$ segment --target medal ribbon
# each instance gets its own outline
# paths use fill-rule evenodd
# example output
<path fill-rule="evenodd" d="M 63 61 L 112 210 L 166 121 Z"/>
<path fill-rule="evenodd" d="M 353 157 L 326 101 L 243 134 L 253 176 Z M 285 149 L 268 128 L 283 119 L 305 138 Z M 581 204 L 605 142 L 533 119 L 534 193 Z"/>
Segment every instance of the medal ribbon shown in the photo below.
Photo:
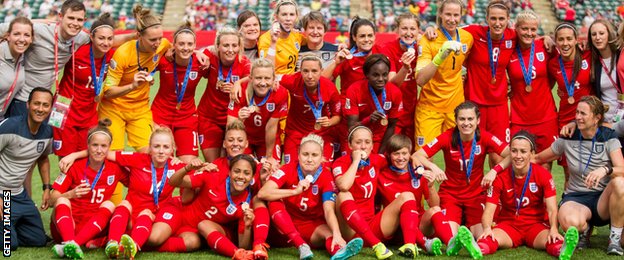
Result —
<path fill-rule="evenodd" d="M 492 41 L 490 31 L 488 28 L 487 37 L 488 49 L 489 63 L 491 71 L 491 75 L 493 79 L 496 77 L 496 73 L 499 59 L 496 59 L 496 61 L 494 61 L 493 56 L 493 52 Z M 504 40 L 504 32 L 500 41 L 498 45 L 499 52 L 500 54 L 500 46 L 501 44 Z"/>
<path fill-rule="evenodd" d="M 369 51 L 361 52 L 357 52 L 357 47 L 355 46 L 350 49 L 350 53 L 351 53 L 353 57 L 362 57 L 366 56 L 370 53 L 370 49 Z"/>
<path fill-rule="evenodd" d="M 576 73 L 574 70 L 573 72 L 571 80 L 569 82 L 568 79 L 567 74 L 565 68 L 562 57 L 560 55 L 559 57 L 559 64 L 566 89 L 569 97 L 573 97 L 575 89 L 574 88 L 576 77 Z"/>
<path fill-rule="evenodd" d="M 231 80 L 232 70 L 233 66 L 234 65 L 230 66 L 229 71 L 226 77 L 224 78 L 222 71 L 222 66 L 220 62 L 219 61 L 218 72 L 218 80 L 224 82 L 229 83 Z"/>
<path fill-rule="evenodd" d="M 619 88 L 617 83 L 616 82 L 611 76 L 611 74 L 607 68 L 607 67 L 602 58 L 599 58 L 600 61 L 602 66 L 603 71 L 613 86 L 620 94 L 623 92 L 621 88 Z"/>
<path fill-rule="evenodd" d="M 368 166 L 370 166 L 370 160 L 368 159 L 364 160 L 360 160 L 360 162 L 358 164 L 358 168 L 362 168 Z"/>
<path fill-rule="evenodd" d="M 594 145 L 596 140 L 596 136 L 600 133 L 600 129 L 599 128 L 596 132 L 596 134 L 592 137 L 592 141 L 590 149 L 590 153 L 584 168 L 582 172 L 581 170 L 582 166 L 582 155 L 581 151 L 582 145 L 582 141 L 583 139 L 582 134 L 579 133 L 579 172 L 583 175 L 587 169 L 590 163 L 591 159 L 593 155 Z"/>
<path fill-rule="evenodd" d="M 5 111 L 6 108 L 9 103 L 11 95 L 13 93 L 17 83 L 20 67 L 21 64 L 18 59 L 15 76 L 14 80 L 7 94 L 7 96 L 1 110 L 0 111 Z"/>
<path fill-rule="evenodd" d="M 230 177 L 228 176 L 226 180 L 226 193 L 227 199 L 230 205 L 236 206 L 231 197 L 230 184 Z M 250 203 L 251 197 L 251 191 L 249 185 L 247 188 L 248 195 L 245 202 Z"/>
<path fill-rule="evenodd" d="M 158 206 L 159 196 L 164 188 L 165 183 L 167 180 L 168 164 L 168 160 L 165 164 L 162 174 L 162 175 L 159 188 L 157 183 L 156 169 L 153 162 L 151 162 L 152 180 L 153 199 L 156 206 Z"/>
<path fill-rule="evenodd" d="M 472 141 L 469 160 L 470 161 L 466 162 L 464 151 L 463 143 L 460 139 L 459 144 L 460 152 L 462 160 L 462 166 L 463 164 L 465 171 L 466 169 L 466 175 L 468 183 L 470 182 L 471 171 L 472 171 L 473 166 L 476 147 L 476 141 L 477 137 L 475 132 Z"/>
<path fill-rule="evenodd" d="M 264 105 L 268 100 L 270 95 L 272 92 L 272 90 L 270 88 L 269 90 L 261 102 L 256 105 L 255 102 L 255 93 L 253 94 L 251 99 L 250 100 L 250 106 L 254 106 L 254 105 L 259 107 Z"/>
<path fill-rule="evenodd" d="M 440 27 L 440 29 L 443 33 L 447 39 L 447 40 L 451 41 L 453 40 L 450 34 L 444 27 Z M 458 29 L 455 30 L 456 34 L 456 41 L 461 42 L 460 37 L 458 30 Z"/>
<path fill-rule="evenodd" d="M 370 94 L 375 106 L 377 111 L 381 113 L 381 114 L 385 116 L 386 115 L 385 112 L 379 102 L 377 95 L 371 85 L 370 84 L 368 85 Z M 381 94 L 382 103 L 385 103 L 386 101 L 386 92 L 385 88 L 383 88 Z"/>
<path fill-rule="evenodd" d="M 192 68 L 193 62 L 193 56 L 191 55 L 186 69 L 185 74 L 182 85 L 180 86 L 178 79 L 177 69 L 177 65 L 175 61 L 173 63 L 173 73 L 175 85 L 175 91 L 177 99 L 177 104 L 178 108 L 180 106 L 184 96 L 188 83 L 189 76 Z"/>
<path fill-rule="evenodd" d="M 103 171 L 105 167 L 105 163 L 102 163 L 102 164 L 95 177 L 92 183 L 91 184 L 91 190 L 93 190 L 100 178 Z M 89 158 L 86 163 L 86 166 L 84 171 L 83 172 L 83 178 L 86 182 L 88 184 L 89 182 L 86 172 L 89 167 Z"/>
<path fill-rule="evenodd" d="M 317 180 L 321 173 L 323 168 L 321 164 L 313 176 L 313 181 L 310 183 L 314 183 Z M 300 165 L 298 165 L 297 168 L 299 180 L 300 181 L 304 179 L 305 179 L 304 175 L 301 169 Z"/>
<path fill-rule="evenodd" d="M 321 117 L 322 115 L 322 109 L 324 105 L 324 104 L 321 93 L 320 85 L 320 81 L 319 81 L 317 89 L 317 95 L 319 103 L 319 104 L 318 108 L 315 104 L 310 98 L 307 93 L 307 90 L 304 85 L 303 92 L 303 94 L 306 101 L 309 105 L 312 111 L 315 118 L 317 119 Z"/>
<path fill-rule="evenodd" d="M 102 58 L 100 71 L 99 76 L 96 73 L 96 66 L 94 58 L 93 47 L 93 45 L 91 45 L 90 52 L 90 63 L 91 67 L 92 81 L 94 89 L 95 97 L 98 97 L 100 94 L 102 89 L 102 85 L 107 66 L 106 61 L 106 52 Z"/>
<path fill-rule="evenodd" d="M 401 46 L 405 47 L 406 49 L 413 48 L 414 48 L 414 47 L 416 43 L 416 42 L 415 40 L 412 44 L 408 44 L 404 42 L 404 41 L 400 39 L 399 41 L 400 41 Z"/>
<path fill-rule="evenodd" d="M 512 168 L 510 172 L 511 172 L 511 177 L 512 185 L 514 193 L 514 197 L 516 205 L 516 217 L 517 215 L 518 217 L 520 208 L 521 208 L 523 199 L 529 182 L 532 171 L 532 165 L 529 165 L 529 170 L 524 183 L 521 193 L 520 198 L 517 197 L 515 186 L 515 177 L 513 169 L 513 166 Z"/>
<path fill-rule="evenodd" d="M 528 66 L 525 68 L 524 58 L 523 57 L 522 52 L 520 48 L 520 44 L 517 44 L 516 49 L 522 72 L 524 81 L 527 86 L 531 85 L 532 79 L 532 69 L 534 60 L 534 56 L 535 46 L 533 41 L 531 44 L 530 52 L 530 56 Z"/>

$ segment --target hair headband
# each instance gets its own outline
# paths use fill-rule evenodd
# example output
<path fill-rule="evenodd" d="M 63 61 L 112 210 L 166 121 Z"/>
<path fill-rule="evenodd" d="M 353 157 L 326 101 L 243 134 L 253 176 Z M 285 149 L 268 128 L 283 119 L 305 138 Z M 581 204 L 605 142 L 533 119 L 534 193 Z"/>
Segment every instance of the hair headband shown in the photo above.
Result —
<path fill-rule="evenodd" d="M 524 135 L 517 135 L 512 138 L 512 141 L 518 139 L 522 139 L 526 140 L 530 143 L 531 147 L 532 150 L 535 151 L 535 146 L 532 140 L 526 136 Z"/>
<path fill-rule="evenodd" d="M 365 129 L 369 131 L 371 134 L 372 132 L 368 127 L 361 125 L 359 125 L 355 127 L 349 132 L 348 136 L 348 140 L 350 141 L 353 134 L 353 133 L 359 129 Z"/>
<path fill-rule="evenodd" d="M 183 32 L 189 33 L 193 35 L 195 38 L 195 34 L 191 29 L 187 28 L 183 28 L 185 29 L 182 29 L 176 32 L 173 37 L 174 39 L 181 33 L 185 33 Z"/>
<path fill-rule="evenodd" d="M 560 29 L 567 28 L 572 29 L 574 32 L 576 36 L 577 32 L 577 31 L 575 27 L 568 23 L 562 23 L 558 25 L 555 29 L 556 32 L 560 30 Z"/>
<path fill-rule="evenodd" d="M 114 29 L 111 25 L 105 24 L 101 24 L 103 25 L 100 25 L 92 29 L 91 30 L 91 34 L 94 34 L 96 30 L 97 30 L 104 27 L 111 28 L 109 29 L 114 30 Z"/>
<path fill-rule="evenodd" d="M 88 136 L 87 140 L 90 141 L 93 135 L 98 134 L 102 134 L 106 136 L 112 141 L 112 136 L 108 133 L 104 131 L 100 130 L 96 130 L 98 131 L 95 131 Z"/>

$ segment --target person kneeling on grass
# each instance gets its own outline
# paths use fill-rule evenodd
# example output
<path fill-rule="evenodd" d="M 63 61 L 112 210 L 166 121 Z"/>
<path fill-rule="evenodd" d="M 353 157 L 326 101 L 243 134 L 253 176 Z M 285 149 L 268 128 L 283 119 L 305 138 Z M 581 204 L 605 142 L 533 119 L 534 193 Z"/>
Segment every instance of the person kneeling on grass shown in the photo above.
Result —
<path fill-rule="evenodd" d="M 511 140 L 511 167 L 501 172 L 488 190 L 485 209 L 482 219 L 483 233 L 476 242 L 467 228 L 462 227 L 459 231 L 459 237 L 461 242 L 474 259 L 479 259 L 484 255 L 495 253 L 498 248 L 514 248 L 523 245 L 537 249 L 545 249 L 547 253 L 563 260 L 570 260 L 578 242 L 578 230 L 573 226 L 569 227 L 563 238 L 559 233 L 558 226 L 555 183 L 551 175 L 546 169 L 539 165 L 531 162 L 535 154 L 535 143 L 533 135 L 521 129 Z M 498 205 L 502 206 L 495 227 L 493 227 L 493 220 Z M 548 223 L 544 220 L 544 215 L 548 215 Z"/>
<path fill-rule="evenodd" d="M 112 140 L 112 136 L 108 127 L 111 122 L 107 118 L 100 121 L 98 126 L 93 128 L 88 132 L 87 141 L 87 151 L 88 157 L 77 161 L 68 171 L 60 173 L 53 185 L 53 189 L 49 205 L 54 205 L 54 211 L 51 218 L 50 229 L 55 241 L 63 244 L 57 244 L 51 248 L 56 257 L 65 257 L 73 259 L 81 259 L 85 256 L 80 247 L 86 243 L 90 247 L 101 247 L 105 239 L 109 220 L 115 207 L 110 199 L 119 181 L 127 178 L 127 174 L 123 172 L 117 164 L 106 159 Z M 97 243 L 94 238 L 100 238 L 101 242 Z"/>

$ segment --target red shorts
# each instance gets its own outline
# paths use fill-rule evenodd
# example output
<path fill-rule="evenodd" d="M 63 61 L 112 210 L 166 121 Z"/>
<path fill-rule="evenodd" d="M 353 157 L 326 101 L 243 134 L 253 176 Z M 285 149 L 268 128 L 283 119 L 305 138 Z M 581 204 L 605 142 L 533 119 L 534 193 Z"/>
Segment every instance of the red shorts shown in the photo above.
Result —
<path fill-rule="evenodd" d="M 94 212 L 90 215 L 81 215 L 71 214 L 74 222 L 74 228 L 76 235 L 86 225 L 93 215 L 98 212 Z M 53 212 L 50 219 L 50 232 L 53 238 L 56 243 L 60 243 L 64 242 L 57 228 L 56 223 L 54 216 L 54 212 Z M 90 240 L 96 239 L 102 237 L 106 237 L 108 234 L 108 225 L 106 225 L 101 232 L 91 238 Z"/>
<path fill-rule="evenodd" d="M 225 125 L 220 125 L 215 123 L 210 119 L 204 118 L 200 116 L 199 121 L 198 127 L 199 133 L 199 141 L 201 149 L 220 148 L 223 146 L 223 142 L 225 133 Z"/>
<path fill-rule="evenodd" d="M 440 198 L 440 207 L 442 208 L 442 212 L 448 217 L 448 220 L 453 221 L 461 225 L 465 222 L 465 226 L 470 227 L 476 224 L 480 224 L 482 215 L 484 211 L 485 199 L 486 199 L 485 195 L 479 195 L 476 199 L 463 201 L 455 199 L 452 195 L 448 194 L 439 194 Z"/>
<path fill-rule="evenodd" d="M 312 236 L 317 228 L 322 225 L 326 225 L 326 223 L 324 219 L 302 220 L 292 218 L 293 222 L 293 223 L 297 230 L 300 234 L 302 238 L 307 242 L 305 243 L 311 244 L 311 240 Z"/>
<path fill-rule="evenodd" d="M 176 203 L 168 203 L 167 205 L 163 205 L 155 214 L 155 218 L 154 223 L 161 222 L 167 224 L 172 229 L 172 233 L 176 233 L 182 225 L 182 218 L 183 218 L 181 210 L 181 202 L 176 199 L 176 200 L 180 205 L 176 205 Z"/>
<path fill-rule="evenodd" d="M 504 104 L 491 106 L 487 106 L 479 105 L 480 115 L 480 128 L 490 133 L 495 136 L 500 140 L 509 143 L 511 138 L 510 133 L 510 121 L 509 108 L 507 102 Z"/>
<path fill-rule="evenodd" d="M 532 248 L 535 239 L 541 232 L 550 228 L 550 226 L 546 223 L 537 223 L 529 225 L 514 225 L 514 223 L 510 221 L 506 221 L 504 222 L 496 224 L 495 228 L 503 230 L 511 239 L 513 243 L 513 248 L 523 245 L 527 246 Z"/>
<path fill-rule="evenodd" d="M 155 123 L 161 125 L 169 127 L 173 131 L 174 138 L 176 145 L 176 156 L 189 155 L 198 155 L 198 115 L 193 115 L 174 122 L 164 120 L 156 114 L 153 114 L 153 119 Z"/>
<path fill-rule="evenodd" d="M 297 161 L 298 155 L 298 151 L 302 138 L 308 134 L 305 134 L 293 131 L 289 131 L 286 135 L 284 143 L 284 160 L 286 164 L 292 162 Z M 333 151 L 331 139 L 327 137 L 323 136 L 324 144 L 323 150 L 323 154 L 324 158 L 328 161 L 333 161 Z"/>
<path fill-rule="evenodd" d="M 382 231 L 381 228 L 381 220 L 384 210 L 381 210 L 376 214 L 369 220 L 368 221 L 369 226 L 371 230 L 376 237 L 382 241 L 386 241 L 392 239 L 392 235 L 388 236 L 384 236 Z M 368 245 L 367 246 L 371 247 L 374 245 Z"/>
<path fill-rule="evenodd" d="M 53 130 L 53 145 L 54 153 L 58 156 L 66 156 L 74 152 L 88 149 L 87 148 L 87 139 L 88 131 L 92 126 L 83 127 L 81 126 L 70 126 L 66 125 L 63 129 L 61 129 L 54 127 Z"/>
<path fill-rule="evenodd" d="M 539 124 L 531 125 L 527 125 L 511 124 L 511 132 L 512 136 L 521 130 L 525 130 L 534 135 L 536 139 L 536 148 L 538 153 L 549 148 L 558 136 L 558 123 L 556 119 L 553 119 Z"/>

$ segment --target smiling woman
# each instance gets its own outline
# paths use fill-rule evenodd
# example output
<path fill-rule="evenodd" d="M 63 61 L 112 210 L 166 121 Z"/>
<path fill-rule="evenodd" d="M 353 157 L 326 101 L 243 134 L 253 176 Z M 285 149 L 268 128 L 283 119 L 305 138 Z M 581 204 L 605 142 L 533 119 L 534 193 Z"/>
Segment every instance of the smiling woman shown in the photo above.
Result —
<path fill-rule="evenodd" d="M 3 119 L 8 107 L 15 94 L 18 93 L 25 81 L 24 60 L 24 53 L 30 46 L 33 41 L 34 33 L 33 24 L 28 18 L 22 17 L 18 17 L 9 23 L 9 28 L 4 37 L 6 40 L 0 42 L 0 52 L 4 54 L 0 58 L 0 64 L 4 64 L 0 68 L 0 100 L 0 119 Z"/>

